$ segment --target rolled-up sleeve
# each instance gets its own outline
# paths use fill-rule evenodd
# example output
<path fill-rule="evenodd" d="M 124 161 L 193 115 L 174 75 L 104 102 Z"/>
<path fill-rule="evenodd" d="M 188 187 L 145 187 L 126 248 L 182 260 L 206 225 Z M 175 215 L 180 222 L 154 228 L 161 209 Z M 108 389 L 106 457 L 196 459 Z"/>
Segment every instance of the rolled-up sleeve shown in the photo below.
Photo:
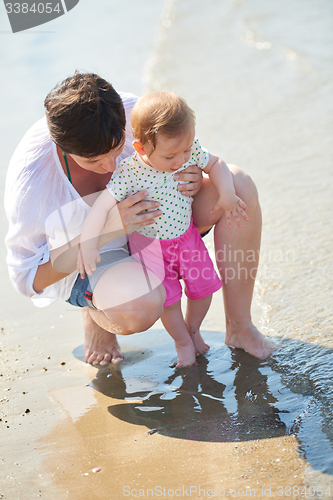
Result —
<path fill-rule="evenodd" d="M 39 264 L 40 265 L 49 261 L 49 250 L 45 235 L 41 231 L 36 234 L 38 222 L 35 218 L 29 217 L 25 212 L 25 216 L 20 223 L 16 222 L 16 224 L 8 214 L 9 228 L 5 241 L 7 248 L 7 263 L 9 271 L 9 275 L 12 283 L 20 294 L 31 297 L 36 294 L 33 288 L 33 284 Z"/>

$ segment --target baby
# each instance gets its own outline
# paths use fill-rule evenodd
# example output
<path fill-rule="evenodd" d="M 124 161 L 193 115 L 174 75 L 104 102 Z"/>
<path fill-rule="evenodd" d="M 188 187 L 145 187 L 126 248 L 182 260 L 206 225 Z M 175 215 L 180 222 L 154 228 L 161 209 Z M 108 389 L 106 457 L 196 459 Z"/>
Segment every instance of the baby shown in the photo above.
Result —
<path fill-rule="evenodd" d="M 95 202 L 84 223 L 81 235 L 81 250 L 78 260 L 78 271 L 91 275 L 100 259 L 96 245 L 97 239 L 103 228 L 109 211 L 120 201 L 139 191 L 146 190 L 149 194 L 148 199 L 160 202 L 163 215 L 129 236 L 131 255 L 156 274 L 163 282 L 166 292 L 166 299 L 161 319 L 166 329 L 174 340 L 178 358 L 176 367 L 184 367 L 194 365 L 197 355 L 204 354 L 209 348 L 200 334 L 200 326 L 208 311 L 213 293 L 221 288 L 222 284 L 214 269 L 212 261 L 197 229 L 192 222 L 191 197 L 183 196 L 177 188 L 179 183 L 174 178 L 175 173 L 195 164 L 209 175 L 218 192 L 218 201 L 212 209 L 212 214 L 222 208 L 226 214 L 227 225 L 231 225 L 231 215 L 240 223 L 239 214 L 247 221 L 246 205 L 235 193 L 231 173 L 223 161 L 202 148 L 195 136 L 195 116 L 184 100 L 172 92 L 159 92 L 144 96 L 134 106 L 131 116 L 135 153 L 121 162 L 115 171 L 106 189 Z M 187 312 L 184 320 L 181 309 L 182 288 L 179 279 L 184 281 L 187 300 Z"/>

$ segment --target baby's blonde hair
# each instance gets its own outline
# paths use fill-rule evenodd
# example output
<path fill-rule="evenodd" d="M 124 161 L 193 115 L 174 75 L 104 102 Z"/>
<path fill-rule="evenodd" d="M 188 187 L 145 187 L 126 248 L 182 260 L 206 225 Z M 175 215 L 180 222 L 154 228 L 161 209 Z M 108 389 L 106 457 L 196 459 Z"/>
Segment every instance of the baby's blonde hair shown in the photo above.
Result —
<path fill-rule="evenodd" d="M 187 104 L 185 100 L 173 92 L 161 91 L 143 96 L 135 105 L 131 113 L 131 121 L 133 137 L 143 144 L 151 143 L 155 149 L 157 137 L 159 133 L 165 134 L 171 137 L 179 135 L 183 135 L 188 132 L 190 128 L 195 126 L 195 115 L 193 111 Z"/>

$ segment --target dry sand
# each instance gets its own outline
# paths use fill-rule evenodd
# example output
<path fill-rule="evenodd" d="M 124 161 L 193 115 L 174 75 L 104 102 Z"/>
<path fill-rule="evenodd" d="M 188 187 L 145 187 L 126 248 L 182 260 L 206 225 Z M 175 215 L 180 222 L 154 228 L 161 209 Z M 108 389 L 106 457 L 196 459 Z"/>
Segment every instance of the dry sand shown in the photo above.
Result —
<path fill-rule="evenodd" d="M 81 314 L 67 305 L 55 304 L 51 314 L 44 310 L 35 312 L 39 322 L 44 321 L 44 330 L 39 328 L 38 335 L 18 336 L 3 329 L 0 334 L 1 347 L 1 469 L 0 498 L 11 500 L 41 498 L 61 500 L 66 499 L 176 498 L 235 497 L 249 496 L 279 498 L 317 498 L 319 484 L 325 486 L 323 499 L 333 498 L 332 477 L 316 471 L 302 458 L 296 436 L 272 427 L 243 440 L 241 431 L 229 423 L 225 437 L 215 431 L 221 423 L 216 415 L 209 422 L 202 420 L 208 434 L 203 437 L 197 427 L 191 428 L 191 422 L 198 413 L 185 403 L 181 404 L 171 401 L 171 410 L 179 417 L 165 425 L 159 410 L 144 412 L 139 411 L 143 405 L 149 410 L 149 400 L 161 396 L 154 393 L 154 387 L 165 381 L 164 372 L 171 369 L 169 364 L 174 353 L 172 343 L 157 323 L 150 332 L 121 339 L 126 359 L 122 367 L 93 367 L 83 362 Z M 223 313 L 219 295 L 215 294 L 213 306 L 204 325 L 213 340 L 212 351 L 221 349 L 226 363 L 235 363 L 235 357 L 229 348 L 223 346 L 223 332 L 213 335 L 214 325 L 221 325 Z M 251 376 L 251 356 L 240 354 L 240 364 L 246 365 L 244 380 Z M 225 371 L 226 387 L 232 388 L 234 384 L 226 381 L 235 367 L 231 364 Z M 235 397 L 241 409 L 242 397 L 239 390 Z M 185 376 L 183 380 L 183 398 L 191 392 L 184 385 Z M 204 374 L 206 378 L 212 375 L 209 365 Z M 260 310 L 255 310 L 256 321 L 260 319 Z M 52 318 L 52 324 L 47 323 L 48 313 Z M 214 390 L 210 394 L 214 403 Z M 327 494 L 330 485 L 332 494 Z"/>

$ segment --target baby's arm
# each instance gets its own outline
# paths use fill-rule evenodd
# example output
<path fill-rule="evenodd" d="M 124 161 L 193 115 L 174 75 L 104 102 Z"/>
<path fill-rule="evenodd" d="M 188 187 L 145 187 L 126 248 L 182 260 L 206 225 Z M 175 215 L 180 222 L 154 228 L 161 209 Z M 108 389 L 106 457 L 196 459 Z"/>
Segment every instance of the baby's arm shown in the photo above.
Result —
<path fill-rule="evenodd" d="M 78 255 L 78 260 L 77 265 L 78 271 L 83 278 L 85 270 L 88 275 L 92 275 L 92 272 L 96 270 L 96 263 L 100 261 L 100 256 L 97 249 L 99 237 L 106 221 L 109 211 L 116 205 L 117 201 L 106 188 L 97 199 L 90 210 L 88 215 L 85 220 L 82 229 L 80 241 L 80 251 Z"/>
<path fill-rule="evenodd" d="M 241 227 L 241 220 L 239 216 L 240 214 L 245 220 L 249 220 L 245 211 L 246 209 L 246 204 L 237 196 L 235 191 L 231 172 L 225 162 L 216 156 L 209 154 L 209 161 L 207 165 L 204 169 L 204 172 L 207 173 L 218 191 L 219 198 L 211 213 L 215 213 L 221 208 L 224 210 L 228 227 L 231 228 L 231 214 L 235 219 L 238 226 Z"/>

